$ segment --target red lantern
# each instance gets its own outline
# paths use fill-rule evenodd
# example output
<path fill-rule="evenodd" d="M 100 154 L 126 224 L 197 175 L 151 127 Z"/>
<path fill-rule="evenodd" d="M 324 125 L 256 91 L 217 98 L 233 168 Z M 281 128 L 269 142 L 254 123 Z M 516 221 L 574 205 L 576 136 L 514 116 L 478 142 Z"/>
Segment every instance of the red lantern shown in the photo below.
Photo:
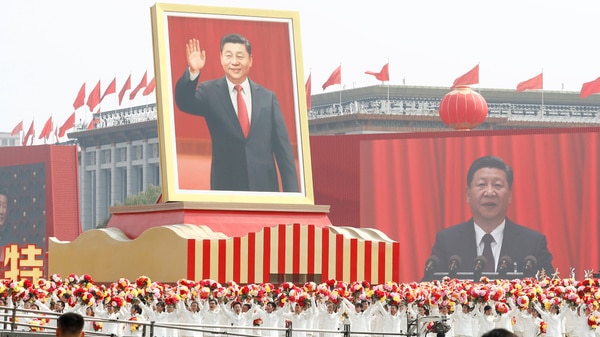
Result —
<path fill-rule="evenodd" d="M 474 128 L 483 123 L 487 115 L 488 111 L 487 101 L 478 93 L 474 91 L 468 86 L 464 85 L 460 85 L 443 97 L 440 103 L 439 110 L 439 114 L 443 122 L 454 129 L 459 130 L 469 130 Z"/>

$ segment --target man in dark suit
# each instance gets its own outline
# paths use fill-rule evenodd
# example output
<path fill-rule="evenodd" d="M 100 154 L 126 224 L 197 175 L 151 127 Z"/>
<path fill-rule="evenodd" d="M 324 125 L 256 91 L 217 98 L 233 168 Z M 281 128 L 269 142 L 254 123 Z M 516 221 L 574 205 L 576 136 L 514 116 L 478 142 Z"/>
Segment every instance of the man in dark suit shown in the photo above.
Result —
<path fill-rule="evenodd" d="M 298 178 L 289 137 L 278 101 L 274 93 L 249 79 L 248 74 L 252 64 L 251 44 L 246 38 L 238 34 L 230 34 L 222 38 L 220 60 L 225 73 L 224 77 L 203 82 L 198 85 L 201 69 L 205 66 L 206 56 L 197 39 L 191 39 L 186 46 L 188 67 L 176 85 L 175 101 L 181 111 L 204 117 L 210 133 L 212 142 L 211 190 L 274 192 L 280 191 L 277 172 L 277 167 L 281 176 L 283 192 L 298 192 Z"/>
<path fill-rule="evenodd" d="M 467 174 L 466 197 L 473 217 L 469 220 L 438 232 L 431 256 L 427 262 L 424 279 L 432 277 L 426 273 L 435 271 L 444 273 L 449 271 L 469 273 L 475 271 L 492 273 L 499 272 L 523 272 L 528 276 L 533 276 L 537 271 L 544 269 L 548 275 L 553 273 L 552 256 L 548 249 L 545 235 L 533 230 L 514 223 L 505 216 L 512 197 L 513 170 L 502 159 L 492 156 L 477 158 L 471 165 Z M 485 242 L 489 236 L 489 244 Z"/>

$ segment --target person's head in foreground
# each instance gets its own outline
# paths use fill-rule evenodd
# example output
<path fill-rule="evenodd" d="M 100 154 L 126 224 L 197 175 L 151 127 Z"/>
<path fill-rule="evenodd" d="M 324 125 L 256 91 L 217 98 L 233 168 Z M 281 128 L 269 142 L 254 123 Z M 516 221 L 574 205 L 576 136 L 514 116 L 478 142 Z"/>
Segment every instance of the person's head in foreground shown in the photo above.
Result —
<path fill-rule="evenodd" d="M 84 320 L 83 316 L 77 313 L 73 312 L 68 312 L 59 316 L 57 321 L 56 336 L 59 337 L 84 337 L 83 326 L 84 328 Z"/>

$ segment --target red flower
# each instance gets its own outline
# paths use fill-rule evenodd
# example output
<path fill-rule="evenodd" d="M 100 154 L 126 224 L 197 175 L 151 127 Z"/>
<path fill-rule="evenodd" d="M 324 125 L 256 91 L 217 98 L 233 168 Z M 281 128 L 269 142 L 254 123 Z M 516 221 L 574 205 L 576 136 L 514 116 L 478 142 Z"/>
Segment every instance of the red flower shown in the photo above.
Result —
<path fill-rule="evenodd" d="M 101 331 L 102 329 L 102 322 L 97 321 L 93 321 L 92 324 L 94 331 Z"/>
<path fill-rule="evenodd" d="M 24 288 L 28 288 L 32 287 L 33 284 L 31 280 L 27 279 L 24 279 L 23 282 L 23 286 Z"/>
<path fill-rule="evenodd" d="M 540 327 L 539 325 L 540 330 L 540 333 L 546 333 L 547 331 L 547 323 L 543 321 L 540 321 Z"/>
<path fill-rule="evenodd" d="M 169 296 L 171 297 L 167 297 L 164 302 L 165 302 L 166 305 L 175 305 L 177 303 L 177 299 L 173 296 Z"/>
<path fill-rule="evenodd" d="M 122 297 L 116 296 L 111 299 L 110 304 L 112 306 L 120 308 L 124 305 L 125 302 L 124 301 Z"/>
<path fill-rule="evenodd" d="M 77 288 L 73 291 L 73 295 L 77 297 L 80 297 L 86 292 L 84 288 L 79 287 Z"/>
<path fill-rule="evenodd" d="M 151 283 L 149 278 L 145 276 L 142 276 L 136 279 L 136 286 L 139 288 L 145 288 L 149 286 L 150 286 Z"/>

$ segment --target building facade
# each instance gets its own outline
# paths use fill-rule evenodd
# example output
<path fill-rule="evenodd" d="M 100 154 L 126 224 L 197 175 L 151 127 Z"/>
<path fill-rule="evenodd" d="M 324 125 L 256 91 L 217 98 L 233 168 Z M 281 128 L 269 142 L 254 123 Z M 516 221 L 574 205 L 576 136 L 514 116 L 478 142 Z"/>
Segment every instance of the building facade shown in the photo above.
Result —
<path fill-rule="evenodd" d="M 80 130 L 69 134 L 69 138 L 76 138 L 80 148 L 79 155 L 79 167 L 81 222 L 84 231 L 95 227 L 109 216 L 109 207 L 125 200 L 128 196 L 137 194 L 145 190 L 149 185 L 160 185 L 160 171 L 157 122 L 156 117 L 156 106 L 154 104 L 100 113 L 100 120 L 95 129 L 89 130 Z"/>
<path fill-rule="evenodd" d="M 0 132 L 0 146 L 19 146 L 21 145 L 21 141 L 20 136 L 19 134 L 12 136 L 11 133 L 7 132 Z"/>

